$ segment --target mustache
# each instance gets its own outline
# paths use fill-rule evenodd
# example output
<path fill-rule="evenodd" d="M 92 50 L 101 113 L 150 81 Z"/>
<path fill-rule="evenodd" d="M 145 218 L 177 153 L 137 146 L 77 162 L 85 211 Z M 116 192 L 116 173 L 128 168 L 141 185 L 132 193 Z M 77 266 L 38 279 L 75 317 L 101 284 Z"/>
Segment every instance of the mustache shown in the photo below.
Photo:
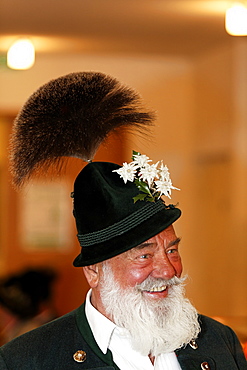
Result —
<path fill-rule="evenodd" d="M 156 278 L 149 276 L 141 283 L 136 285 L 135 287 L 137 291 L 148 291 L 155 288 L 160 288 L 166 286 L 184 285 L 184 283 L 187 278 L 187 276 L 180 278 L 176 276 L 172 277 L 174 278 L 168 279 Z"/>

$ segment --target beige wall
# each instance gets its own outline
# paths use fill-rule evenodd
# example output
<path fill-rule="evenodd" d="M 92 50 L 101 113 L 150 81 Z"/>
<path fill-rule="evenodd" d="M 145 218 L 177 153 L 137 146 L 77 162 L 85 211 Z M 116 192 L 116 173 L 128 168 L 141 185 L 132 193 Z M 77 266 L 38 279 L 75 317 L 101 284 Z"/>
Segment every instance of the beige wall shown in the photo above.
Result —
<path fill-rule="evenodd" d="M 7 174 L 7 166 L 6 159 L 7 151 L 6 144 L 8 136 L 8 126 L 9 122 L 3 117 L 0 117 L 0 271 L 3 271 L 5 267 L 5 252 L 7 245 L 7 232 L 5 222 L 6 210 L 8 207 L 8 202 L 7 191 L 6 191 L 8 179 Z"/>
<path fill-rule="evenodd" d="M 163 159 L 170 169 L 174 185 L 181 188 L 181 192 L 175 192 L 172 201 L 180 204 L 184 215 L 177 223 L 177 230 L 182 239 L 181 251 L 184 262 L 184 272 L 190 275 L 188 293 L 201 313 L 217 316 L 246 316 L 247 298 L 245 285 L 247 276 L 246 261 L 246 201 L 245 197 L 247 176 L 246 171 L 247 160 L 246 147 L 247 114 L 246 110 L 247 86 L 247 44 L 245 39 L 240 42 L 234 42 L 231 48 L 212 50 L 199 57 L 190 60 L 156 57 L 87 56 L 39 56 L 35 65 L 30 71 L 23 72 L 7 71 L 0 75 L 0 111 L 17 111 L 24 101 L 37 87 L 51 79 L 72 71 L 87 70 L 96 70 L 111 74 L 140 91 L 148 105 L 159 113 L 152 141 L 148 142 L 132 136 L 125 148 L 124 160 L 130 160 L 132 148 L 148 155 L 155 161 Z"/>
<path fill-rule="evenodd" d="M 245 286 L 247 274 L 246 223 L 247 219 L 246 204 L 246 181 L 247 177 L 246 158 L 246 134 L 247 116 L 246 112 L 247 84 L 246 74 L 247 64 L 247 41 L 239 39 L 232 44 L 232 48 L 220 48 L 197 59 L 195 65 L 195 76 L 196 86 L 195 90 L 196 118 L 195 164 L 197 204 L 198 216 L 195 225 L 195 236 L 198 241 L 200 263 L 196 264 L 194 257 L 194 274 L 198 279 L 194 286 L 192 295 L 197 297 L 198 306 L 211 315 L 238 316 L 247 316 L 247 295 Z M 196 244 L 193 255 L 196 256 Z"/>

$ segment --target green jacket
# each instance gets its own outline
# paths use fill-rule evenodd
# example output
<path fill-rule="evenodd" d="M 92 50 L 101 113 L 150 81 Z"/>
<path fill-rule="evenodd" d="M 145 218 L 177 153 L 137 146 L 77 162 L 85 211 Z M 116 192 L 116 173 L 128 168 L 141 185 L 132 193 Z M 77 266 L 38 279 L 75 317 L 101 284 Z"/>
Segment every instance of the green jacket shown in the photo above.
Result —
<path fill-rule="evenodd" d="M 106 355 L 102 353 L 94 339 L 86 318 L 83 304 L 77 309 L 51 322 L 21 336 L 4 345 L 0 349 L 0 370 L 81 370 L 90 369 L 119 370 L 112 360 L 112 356 L 109 350 Z M 202 369 L 219 370 L 228 370 L 247 369 L 247 364 L 237 337 L 231 329 L 207 317 L 200 315 L 199 318 L 201 325 L 201 333 L 196 341 L 198 348 L 194 349 L 188 344 L 186 348 L 176 351 L 180 365 L 183 370 L 198 370 Z M 79 350 L 83 350 L 86 356 L 84 362 L 76 362 L 72 356 Z"/>

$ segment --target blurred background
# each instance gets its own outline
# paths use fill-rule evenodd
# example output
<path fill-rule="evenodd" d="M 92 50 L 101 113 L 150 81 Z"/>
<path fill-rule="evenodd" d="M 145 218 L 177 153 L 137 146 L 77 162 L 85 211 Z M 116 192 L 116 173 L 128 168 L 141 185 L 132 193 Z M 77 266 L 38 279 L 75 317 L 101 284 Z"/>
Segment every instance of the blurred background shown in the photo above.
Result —
<path fill-rule="evenodd" d="M 173 193 L 172 202 L 179 203 L 184 215 L 176 224 L 177 234 L 182 237 L 181 251 L 185 273 L 189 275 L 187 294 L 200 312 L 218 318 L 233 327 L 243 342 L 247 337 L 247 207 L 247 39 L 245 35 L 233 36 L 225 31 L 225 12 L 232 5 L 232 1 L 170 0 L 45 0 L 41 1 L 23 0 L 1 0 L 0 7 L 0 276 L 6 276 L 28 266 L 53 268 L 58 274 L 54 289 L 56 312 L 61 315 L 76 307 L 83 301 L 87 287 L 81 270 L 73 267 L 71 263 L 80 250 L 76 237 L 70 194 L 75 177 L 84 164 L 79 161 L 71 160 L 64 175 L 51 182 L 47 179 L 35 179 L 30 186 L 17 193 L 12 187 L 8 167 L 8 139 L 14 117 L 31 93 L 49 80 L 71 72 L 82 71 L 99 71 L 112 75 L 140 92 L 147 105 L 157 111 L 157 122 L 149 141 L 125 134 L 117 138 L 113 138 L 97 153 L 97 159 L 117 162 L 130 161 L 133 149 L 149 156 L 154 162 L 163 159 L 170 170 L 173 184 L 182 191 Z M 35 48 L 35 62 L 29 69 L 14 70 L 7 65 L 7 52 L 14 41 L 24 37 L 32 41 Z"/>

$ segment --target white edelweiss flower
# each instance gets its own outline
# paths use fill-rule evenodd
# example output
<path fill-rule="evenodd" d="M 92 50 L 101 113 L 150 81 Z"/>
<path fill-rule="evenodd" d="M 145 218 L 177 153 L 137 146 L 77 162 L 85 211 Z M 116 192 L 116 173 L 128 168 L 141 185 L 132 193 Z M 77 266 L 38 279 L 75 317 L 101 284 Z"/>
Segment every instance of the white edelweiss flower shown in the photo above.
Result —
<path fill-rule="evenodd" d="M 151 161 L 148 156 L 144 155 L 139 155 L 135 154 L 133 155 L 134 161 L 132 163 L 136 164 L 139 167 L 144 167 L 149 163 L 147 162 L 151 162 Z"/>
<path fill-rule="evenodd" d="M 168 168 L 165 164 L 164 166 L 162 161 L 161 164 L 161 165 L 158 172 L 159 176 L 159 178 L 163 181 L 167 181 L 165 180 L 169 181 L 170 179 L 170 173 Z"/>
<path fill-rule="evenodd" d="M 159 180 L 155 181 L 156 188 L 157 190 L 160 194 L 161 195 L 159 196 L 164 195 L 168 197 L 171 198 L 170 193 L 171 195 L 171 189 L 179 190 L 181 190 L 173 186 L 171 181 L 170 179 L 167 181 L 163 181 Z"/>
<path fill-rule="evenodd" d="M 150 186 L 154 180 L 158 175 L 158 173 L 157 166 L 159 162 L 155 163 L 157 164 L 151 164 L 153 165 L 146 164 L 146 166 L 140 169 L 139 175 L 140 173 L 140 177 L 143 181 L 147 181 L 148 185 Z"/>
<path fill-rule="evenodd" d="M 135 178 L 137 166 L 132 163 L 130 163 L 124 162 L 122 167 L 116 170 L 111 171 L 113 172 L 117 172 L 120 176 L 120 178 L 123 178 L 124 182 L 124 183 L 128 183 L 126 182 L 129 181 L 133 182 Z"/>

